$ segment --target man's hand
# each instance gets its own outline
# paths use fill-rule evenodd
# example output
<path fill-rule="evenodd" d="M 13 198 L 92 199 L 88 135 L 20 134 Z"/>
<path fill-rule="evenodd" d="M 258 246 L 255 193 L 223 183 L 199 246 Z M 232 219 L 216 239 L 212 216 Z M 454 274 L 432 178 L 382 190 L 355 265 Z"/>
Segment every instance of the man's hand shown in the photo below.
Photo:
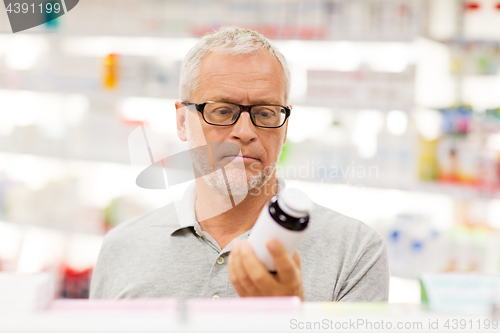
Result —
<path fill-rule="evenodd" d="M 276 268 L 277 275 L 273 275 L 264 267 L 256 256 L 248 241 L 238 240 L 234 240 L 230 252 L 228 266 L 230 279 L 235 289 L 241 297 L 250 296 L 299 296 L 304 302 L 302 279 L 300 258 L 297 252 L 294 253 L 293 258 L 288 255 L 280 242 L 275 239 L 271 239 L 267 244 L 268 249 L 272 255 Z"/>

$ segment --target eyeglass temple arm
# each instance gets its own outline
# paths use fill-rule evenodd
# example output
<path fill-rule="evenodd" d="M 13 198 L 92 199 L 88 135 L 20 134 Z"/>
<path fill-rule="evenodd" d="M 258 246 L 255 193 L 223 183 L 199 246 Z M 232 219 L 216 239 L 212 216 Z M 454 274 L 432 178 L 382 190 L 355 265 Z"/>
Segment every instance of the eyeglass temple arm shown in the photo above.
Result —
<path fill-rule="evenodd" d="M 202 112 L 206 103 L 200 104 L 193 103 L 189 102 L 182 102 L 186 107 L 194 105 L 196 110 L 200 112 Z"/>

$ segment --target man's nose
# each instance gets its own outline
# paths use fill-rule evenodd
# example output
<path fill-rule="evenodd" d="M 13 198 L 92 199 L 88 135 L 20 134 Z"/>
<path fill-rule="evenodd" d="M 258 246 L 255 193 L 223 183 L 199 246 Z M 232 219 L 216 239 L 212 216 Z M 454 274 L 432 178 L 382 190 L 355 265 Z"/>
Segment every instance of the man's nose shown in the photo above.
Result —
<path fill-rule="evenodd" d="M 242 112 L 239 118 L 235 124 L 232 130 L 231 135 L 235 138 L 239 139 L 245 142 L 249 142 L 256 139 L 256 134 L 255 129 L 256 129 L 251 120 L 249 112 Z"/>

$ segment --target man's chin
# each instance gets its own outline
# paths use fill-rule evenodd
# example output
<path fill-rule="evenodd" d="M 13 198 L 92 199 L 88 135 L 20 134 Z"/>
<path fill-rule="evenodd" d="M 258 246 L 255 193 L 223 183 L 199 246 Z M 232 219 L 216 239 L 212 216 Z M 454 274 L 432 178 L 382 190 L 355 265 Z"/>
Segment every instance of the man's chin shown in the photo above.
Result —
<path fill-rule="evenodd" d="M 221 195 L 228 195 L 227 187 L 228 183 L 231 194 L 233 196 L 244 197 L 242 199 L 248 195 L 256 192 L 267 182 L 268 178 L 263 173 L 253 174 L 249 174 L 243 170 L 233 169 L 225 170 L 225 178 L 221 171 L 219 171 L 203 177 L 209 188 Z"/>

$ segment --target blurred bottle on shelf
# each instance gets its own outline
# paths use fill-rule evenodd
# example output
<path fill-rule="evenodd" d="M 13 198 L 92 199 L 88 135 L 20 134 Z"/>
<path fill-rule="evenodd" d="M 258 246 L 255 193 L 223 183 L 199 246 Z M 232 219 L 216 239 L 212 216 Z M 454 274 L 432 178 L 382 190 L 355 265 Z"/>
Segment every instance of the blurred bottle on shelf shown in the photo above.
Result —
<path fill-rule="evenodd" d="M 388 227 L 386 236 L 390 265 L 391 275 L 406 278 L 417 278 L 423 272 L 429 273 L 442 271 L 444 266 L 444 258 L 446 251 L 446 243 L 441 233 L 430 225 L 427 217 L 422 215 L 409 213 L 400 213 L 395 218 L 393 223 Z"/>
<path fill-rule="evenodd" d="M 89 268 L 81 270 L 76 270 L 72 268 L 65 265 L 61 265 L 60 272 L 61 270 L 61 283 L 59 291 L 59 296 L 62 298 L 69 298 L 76 299 L 87 298 L 89 297 L 90 283 L 93 268 Z"/>
<path fill-rule="evenodd" d="M 419 178 L 424 181 L 434 181 L 438 179 L 439 175 L 439 166 L 436 152 L 438 141 L 437 139 L 433 140 L 427 140 L 423 137 L 419 137 L 419 167 L 418 165 Z"/>
<path fill-rule="evenodd" d="M 103 60 L 104 67 L 103 72 L 104 70 L 103 79 L 103 86 L 108 90 L 112 90 L 117 88 L 119 77 L 119 58 L 117 54 L 112 53 L 107 55 Z"/>
<path fill-rule="evenodd" d="M 471 124 L 473 111 L 471 105 L 459 105 L 448 108 L 444 108 L 439 110 L 441 112 L 443 121 L 442 122 L 442 132 L 446 135 L 451 135 L 460 136 L 468 134 Z"/>
<path fill-rule="evenodd" d="M 468 136 L 459 138 L 453 137 L 442 137 L 439 142 L 438 149 L 438 160 L 440 168 L 439 175 L 439 181 L 445 183 L 455 183 L 466 184 L 475 186 L 479 186 L 479 168 L 481 148 L 481 142 L 475 133 Z"/>
<path fill-rule="evenodd" d="M 470 272 L 490 274 L 500 274 L 500 231 L 487 224 L 487 218 L 484 212 L 488 210 L 486 201 L 472 201 L 464 200 L 456 203 L 456 215 L 458 219 L 456 225 L 443 230 L 436 229 L 425 216 L 411 213 L 399 213 L 391 224 L 386 228 L 384 233 L 386 239 L 391 275 L 406 278 L 417 278 L 423 274 L 446 272 Z"/>

